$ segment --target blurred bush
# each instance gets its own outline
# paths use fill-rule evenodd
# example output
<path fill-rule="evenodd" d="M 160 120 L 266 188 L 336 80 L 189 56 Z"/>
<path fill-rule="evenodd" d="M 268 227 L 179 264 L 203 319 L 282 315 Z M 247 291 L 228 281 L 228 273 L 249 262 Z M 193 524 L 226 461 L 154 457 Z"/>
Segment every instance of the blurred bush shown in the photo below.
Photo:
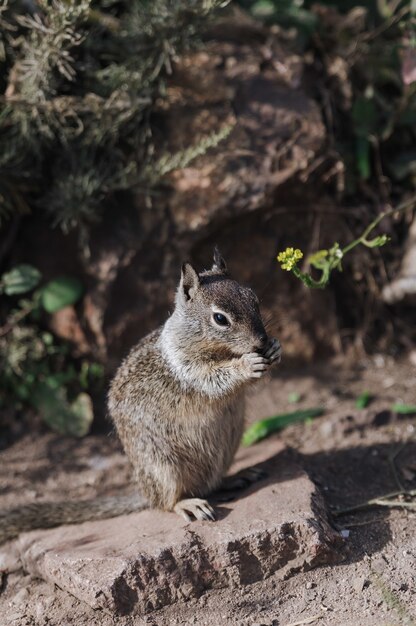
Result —
<path fill-rule="evenodd" d="M 40 272 L 30 265 L 20 265 L 0 276 L 0 292 L 10 297 L 23 295 L 9 311 L 5 324 L 0 329 L 0 408 L 5 408 L 9 405 L 13 406 L 13 414 L 23 408 L 32 407 L 50 427 L 62 434 L 82 436 L 88 433 L 93 417 L 92 399 L 85 389 L 91 390 L 103 378 L 103 369 L 100 365 L 84 361 L 77 364 L 67 361 L 70 355 L 69 346 L 61 342 L 56 342 L 52 334 L 41 329 L 38 323 L 43 310 L 49 313 L 58 311 L 77 302 L 82 294 L 82 285 L 74 278 L 62 277 L 40 285 L 42 278 Z"/>
<path fill-rule="evenodd" d="M 169 170 L 169 160 L 165 156 L 159 168 L 155 155 L 155 141 L 149 121 L 156 98 L 163 97 L 164 77 L 171 72 L 173 62 L 178 55 L 198 42 L 201 30 L 217 8 L 225 4 L 219 0 L 28 0 L 24 1 L 3 0 L 0 9 L 0 218 L 40 210 L 47 212 L 52 222 L 67 231 L 75 227 L 85 227 L 100 216 L 104 200 L 118 191 L 148 186 L 150 177 L 153 183 L 159 171 L 162 175 Z M 171 166 L 178 167 L 178 155 Z"/>

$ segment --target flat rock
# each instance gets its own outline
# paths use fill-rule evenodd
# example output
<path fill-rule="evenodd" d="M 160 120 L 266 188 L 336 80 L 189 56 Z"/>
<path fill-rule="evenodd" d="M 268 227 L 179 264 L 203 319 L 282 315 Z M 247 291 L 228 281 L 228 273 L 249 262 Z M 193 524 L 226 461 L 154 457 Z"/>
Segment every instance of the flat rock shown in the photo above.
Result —
<path fill-rule="evenodd" d="M 311 481 L 276 439 L 239 451 L 234 471 L 259 463 L 268 472 L 267 477 L 243 491 L 231 502 L 217 503 L 218 521 L 187 523 L 174 514 L 154 511 L 146 511 L 113 519 L 22 534 L 14 544 L 25 570 L 57 585 L 97 609 L 104 609 L 116 615 L 143 614 L 180 600 L 200 596 L 206 589 L 241 586 L 263 579 L 277 572 L 286 577 L 295 572 L 308 569 L 316 565 L 339 560 L 340 536 L 329 525 L 322 499 Z"/>

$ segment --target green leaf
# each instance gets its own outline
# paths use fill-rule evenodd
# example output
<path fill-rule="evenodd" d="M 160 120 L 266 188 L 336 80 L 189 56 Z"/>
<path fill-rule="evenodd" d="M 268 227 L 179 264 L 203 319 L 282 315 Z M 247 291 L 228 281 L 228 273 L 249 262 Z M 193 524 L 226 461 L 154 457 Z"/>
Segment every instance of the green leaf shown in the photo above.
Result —
<path fill-rule="evenodd" d="M 364 391 L 364 392 L 360 394 L 356 400 L 355 404 L 356 408 L 360 409 L 364 409 L 365 408 L 369 405 L 373 398 L 369 391 Z"/>
<path fill-rule="evenodd" d="M 3 275 L 0 280 L 0 292 L 3 291 L 7 295 L 11 296 L 25 293 L 35 288 L 38 284 L 41 278 L 41 273 L 34 266 L 27 264 L 22 264 L 17 266 L 10 271 L 4 274 Z"/>
<path fill-rule="evenodd" d="M 364 95 L 356 98 L 352 107 L 352 117 L 354 125 L 354 129 L 356 136 L 356 163 L 357 169 L 360 175 L 361 179 L 366 180 L 370 177 L 371 172 L 370 153 L 370 143 L 369 138 L 377 129 L 377 111 L 373 97 Z"/>
<path fill-rule="evenodd" d="M 67 398 L 65 390 L 62 386 L 58 388 L 53 385 L 51 381 L 46 380 L 37 383 L 30 399 L 32 404 L 39 413 L 43 420 L 54 430 L 61 434 L 79 437 L 85 436 L 89 431 L 93 418 L 93 410 L 91 398 L 87 393 L 80 393 L 77 397 L 74 402 L 70 403 Z"/>
<path fill-rule="evenodd" d="M 392 407 L 392 411 L 398 414 L 408 415 L 412 414 L 416 414 L 416 405 L 412 405 L 401 403 L 395 403 Z"/>
<path fill-rule="evenodd" d="M 365 246 L 370 248 L 381 247 L 385 245 L 391 238 L 384 234 L 379 236 L 378 236 L 373 239 L 369 241 L 363 239 L 362 242 Z"/>
<path fill-rule="evenodd" d="M 299 402 L 301 398 L 301 394 L 298 392 L 294 391 L 294 392 L 289 393 L 288 398 L 288 402 L 291 403 L 297 403 Z"/>
<path fill-rule="evenodd" d="M 321 415 L 324 413 L 324 409 L 320 407 L 296 411 L 288 413 L 281 414 L 255 422 L 247 429 L 243 435 L 242 442 L 242 446 L 249 446 L 259 441 L 272 433 L 280 430 L 294 423 L 307 420 Z"/>
<path fill-rule="evenodd" d="M 81 283 L 78 279 L 71 277 L 61 277 L 48 282 L 42 290 L 41 295 L 41 303 L 44 309 L 49 313 L 54 313 L 67 306 L 75 304 L 83 294 L 83 288 Z"/>
<path fill-rule="evenodd" d="M 84 360 L 81 365 L 81 370 L 79 374 L 79 381 L 82 388 L 87 389 L 92 384 L 102 383 L 104 375 L 104 369 L 102 365 L 98 363 L 94 362 L 90 363 Z"/>

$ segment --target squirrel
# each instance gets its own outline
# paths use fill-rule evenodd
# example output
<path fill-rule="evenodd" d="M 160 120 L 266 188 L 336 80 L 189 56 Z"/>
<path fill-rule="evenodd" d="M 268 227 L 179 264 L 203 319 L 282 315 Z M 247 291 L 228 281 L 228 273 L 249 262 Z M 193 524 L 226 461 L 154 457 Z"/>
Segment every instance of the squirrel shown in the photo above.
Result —
<path fill-rule="evenodd" d="M 163 326 L 144 337 L 131 351 L 121 364 L 110 385 L 108 396 L 108 409 L 133 470 L 134 478 L 140 493 L 126 496 L 116 496 L 86 501 L 31 504 L 0 513 L 0 543 L 15 536 L 23 531 L 116 516 L 148 508 L 173 511 L 187 520 L 216 520 L 215 511 L 206 498 L 217 489 L 236 488 L 259 479 L 262 475 L 254 468 L 233 477 L 225 477 L 240 442 L 244 425 L 244 392 L 249 383 L 262 377 L 273 364 L 280 361 L 281 351 L 279 340 L 268 337 L 260 313 L 258 299 L 253 290 L 242 286 L 230 277 L 226 263 L 216 248 L 212 269 L 198 273 L 190 263 L 183 264 L 173 312 Z"/>

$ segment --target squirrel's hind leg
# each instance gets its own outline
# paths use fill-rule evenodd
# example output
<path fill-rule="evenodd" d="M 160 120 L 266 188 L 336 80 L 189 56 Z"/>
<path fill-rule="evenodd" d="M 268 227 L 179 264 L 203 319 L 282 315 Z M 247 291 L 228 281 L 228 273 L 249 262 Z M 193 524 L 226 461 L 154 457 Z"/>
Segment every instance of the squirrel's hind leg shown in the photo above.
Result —
<path fill-rule="evenodd" d="M 216 517 L 214 509 L 210 505 L 207 500 L 198 498 L 190 498 L 188 499 L 184 499 L 177 502 L 173 509 L 175 513 L 183 517 L 187 521 L 192 521 L 193 518 L 199 520 L 206 520 L 215 521 Z"/>

